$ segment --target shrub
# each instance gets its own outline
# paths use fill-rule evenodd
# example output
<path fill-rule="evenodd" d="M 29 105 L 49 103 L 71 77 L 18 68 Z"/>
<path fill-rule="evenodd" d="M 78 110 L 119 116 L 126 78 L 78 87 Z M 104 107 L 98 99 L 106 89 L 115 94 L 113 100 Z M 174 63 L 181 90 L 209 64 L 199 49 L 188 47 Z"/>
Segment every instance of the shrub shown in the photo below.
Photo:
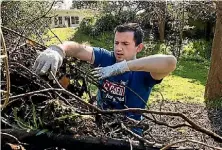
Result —
<path fill-rule="evenodd" d="M 109 31 L 107 32 L 113 31 L 116 26 L 120 24 L 122 24 L 128 22 L 133 22 L 136 20 L 136 16 L 135 12 L 128 11 L 124 11 L 117 14 L 107 13 L 103 15 L 102 15 L 98 18 L 84 18 L 81 23 L 79 28 L 83 33 L 88 34 L 92 36 L 97 36 L 103 33 Z"/>
<path fill-rule="evenodd" d="M 97 20 L 93 17 L 89 17 L 85 18 L 81 21 L 79 29 L 82 33 L 89 34 L 91 34 L 93 27 L 95 23 L 95 20 Z"/>
<path fill-rule="evenodd" d="M 208 41 L 210 42 L 203 40 L 195 40 L 197 41 L 192 41 L 188 42 L 188 44 L 183 47 L 183 51 L 182 55 L 193 57 L 201 57 L 207 59 L 209 59 L 211 54 L 212 41 Z"/>
<path fill-rule="evenodd" d="M 98 35 L 106 31 L 113 31 L 116 26 L 117 26 L 118 22 L 114 15 L 110 14 L 105 14 L 107 15 L 104 15 L 97 19 L 97 20 L 92 30 L 91 34 L 94 35 Z"/>

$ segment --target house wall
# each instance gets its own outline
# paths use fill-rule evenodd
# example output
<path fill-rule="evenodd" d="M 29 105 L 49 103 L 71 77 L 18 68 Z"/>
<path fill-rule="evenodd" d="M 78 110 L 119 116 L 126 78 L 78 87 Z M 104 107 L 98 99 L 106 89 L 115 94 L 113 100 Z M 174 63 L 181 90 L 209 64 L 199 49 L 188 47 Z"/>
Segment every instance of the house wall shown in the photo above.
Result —
<path fill-rule="evenodd" d="M 78 27 L 81 22 L 83 18 L 87 17 L 92 16 L 95 14 L 93 11 L 89 10 L 81 10 L 72 9 L 68 10 L 54 10 L 54 16 L 57 16 L 53 18 L 52 17 L 51 24 L 51 28 L 62 27 Z M 63 22 L 59 23 L 59 17 L 63 18 L 62 19 L 62 21 Z M 73 23 L 72 21 L 72 17 L 74 17 L 74 21 Z M 56 24 L 56 19 L 57 20 L 58 20 L 56 25 L 55 22 Z M 75 21 L 77 19 L 78 17 L 78 21 Z M 68 22 L 70 21 L 70 25 Z M 68 20 L 69 17 L 69 21 Z M 66 18 L 68 19 L 65 19 Z"/>

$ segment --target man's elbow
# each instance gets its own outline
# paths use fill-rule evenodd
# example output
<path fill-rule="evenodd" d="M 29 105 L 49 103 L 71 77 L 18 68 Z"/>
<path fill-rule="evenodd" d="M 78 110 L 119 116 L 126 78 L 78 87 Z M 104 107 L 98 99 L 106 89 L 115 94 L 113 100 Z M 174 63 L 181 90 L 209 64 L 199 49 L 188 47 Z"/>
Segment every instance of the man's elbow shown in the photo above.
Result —
<path fill-rule="evenodd" d="M 169 67 L 167 67 L 169 71 L 170 72 L 174 71 L 176 69 L 177 61 L 176 57 L 172 55 L 169 55 L 167 58 L 167 66 Z"/>

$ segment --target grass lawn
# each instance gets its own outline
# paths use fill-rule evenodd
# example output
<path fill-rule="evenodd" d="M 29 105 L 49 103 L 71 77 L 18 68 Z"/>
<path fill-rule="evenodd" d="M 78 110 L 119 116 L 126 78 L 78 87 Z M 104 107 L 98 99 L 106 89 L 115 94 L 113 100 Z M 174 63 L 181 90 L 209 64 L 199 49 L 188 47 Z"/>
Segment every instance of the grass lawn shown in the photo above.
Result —
<path fill-rule="evenodd" d="M 151 101 L 155 101 L 157 99 L 162 99 L 161 94 L 158 92 L 161 92 L 165 100 L 170 100 L 174 101 L 179 100 L 185 102 L 203 103 L 204 101 L 204 93 L 208 70 L 209 66 L 209 62 L 198 62 L 190 60 L 186 60 L 182 59 L 178 62 L 176 70 L 164 79 L 161 84 L 155 86 L 151 95 L 150 98 Z"/>
<path fill-rule="evenodd" d="M 161 92 L 165 100 L 177 101 L 178 100 L 183 102 L 202 103 L 204 102 L 204 93 L 208 70 L 209 68 L 209 62 L 204 61 L 204 62 L 198 61 L 182 59 L 178 61 L 177 69 L 163 80 L 162 83 L 154 87 L 153 91 L 151 94 L 149 102 L 153 102 L 156 100 L 162 99 L 160 92 Z M 87 43 L 93 46 L 102 47 L 108 49 L 112 49 L 113 43 L 113 36 L 108 33 L 105 33 L 97 38 L 93 37 L 83 34 L 75 29 L 69 28 L 62 29 L 58 28 L 53 30 L 62 41 L 67 40 L 71 40 L 82 43 Z M 59 40 L 51 41 L 50 44 L 57 44 Z M 95 93 L 95 87 L 92 87 L 92 92 Z"/>
<path fill-rule="evenodd" d="M 60 44 L 60 41 L 57 39 L 59 38 L 62 42 L 68 40 L 70 40 L 74 35 L 76 31 L 74 28 L 53 28 L 51 33 L 51 31 L 48 31 L 46 35 L 44 36 L 48 36 L 50 39 L 50 41 L 45 44 L 48 46 L 52 44 Z M 58 37 L 58 38 L 55 37 L 55 35 Z"/>

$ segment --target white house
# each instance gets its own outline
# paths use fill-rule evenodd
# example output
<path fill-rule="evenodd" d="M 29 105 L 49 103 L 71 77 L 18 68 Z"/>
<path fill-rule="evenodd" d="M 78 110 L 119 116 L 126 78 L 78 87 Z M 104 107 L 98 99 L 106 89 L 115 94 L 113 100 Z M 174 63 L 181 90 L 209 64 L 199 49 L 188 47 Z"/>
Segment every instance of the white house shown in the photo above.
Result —
<path fill-rule="evenodd" d="M 92 16 L 96 14 L 96 12 L 91 10 L 85 10 L 87 9 L 82 10 L 78 9 L 57 9 L 53 11 L 55 17 L 51 19 L 51 26 L 52 28 L 61 27 L 78 27 L 81 22 L 83 18 Z"/>

